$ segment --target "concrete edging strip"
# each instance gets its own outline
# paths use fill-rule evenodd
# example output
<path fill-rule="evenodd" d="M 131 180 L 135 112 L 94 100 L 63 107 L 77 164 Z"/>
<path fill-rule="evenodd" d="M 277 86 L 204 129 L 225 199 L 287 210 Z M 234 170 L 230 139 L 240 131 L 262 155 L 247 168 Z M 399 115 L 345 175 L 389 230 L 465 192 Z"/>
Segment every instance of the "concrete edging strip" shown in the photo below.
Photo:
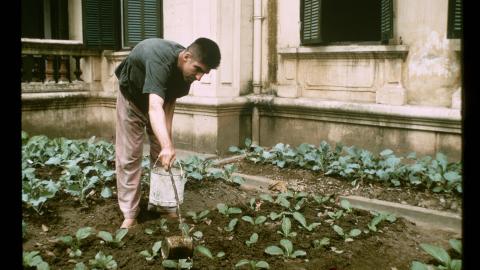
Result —
<path fill-rule="evenodd" d="M 222 159 L 218 159 L 213 161 L 213 165 L 217 166 L 226 164 L 241 160 L 245 158 L 246 156 L 246 154 L 240 154 L 242 155 L 237 155 L 229 157 Z"/>
<path fill-rule="evenodd" d="M 433 210 L 420 207 L 391 202 L 375 199 L 371 199 L 359 196 L 340 196 L 340 199 L 347 199 L 354 208 L 365 210 L 381 212 L 387 212 L 403 217 L 408 220 L 418 223 L 427 224 L 438 228 L 452 230 L 456 232 L 461 232 L 462 228 L 462 219 L 460 215 L 443 211 Z"/>
<path fill-rule="evenodd" d="M 375 199 L 371 199 L 359 196 L 355 196 L 340 196 L 340 199 L 347 199 L 353 208 L 370 211 L 383 212 L 388 212 L 394 214 L 398 217 L 402 217 L 408 220 L 419 224 L 420 225 L 426 225 L 445 230 L 455 231 L 453 232 L 461 233 L 462 229 L 462 219 L 460 215 L 443 211 L 433 210 L 420 207 L 391 202 Z M 279 182 L 265 177 L 236 173 L 232 174 L 238 176 L 245 178 L 245 183 L 240 187 L 247 190 L 254 189 L 260 191 L 269 193 L 273 192 L 268 188 Z"/>
<path fill-rule="evenodd" d="M 234 173 L 231 175 L 235 176 L 239 176 L 241 177 L 245 180 L 245 184 L 241 185 L 241 188 L 250 189 L 255 189 L 259 191 L 270 193 L 269 187 L 274 184 L 279 182 L 265 177 L 256 176 L 252 175 L 248 175 L 239 173 Z"/>

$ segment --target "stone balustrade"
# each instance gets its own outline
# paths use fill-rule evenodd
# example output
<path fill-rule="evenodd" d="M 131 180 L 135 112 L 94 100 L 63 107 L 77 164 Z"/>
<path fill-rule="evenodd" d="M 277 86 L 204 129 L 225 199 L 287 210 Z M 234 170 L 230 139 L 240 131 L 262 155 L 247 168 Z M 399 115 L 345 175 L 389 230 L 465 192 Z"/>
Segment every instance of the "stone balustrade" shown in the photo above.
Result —
<path fill-rule="evenodd" d="M 22 38 L 21 71 L 21 79 L 22 83 L 40 83 L 52 85 L 55 84 L 65 84 L 84 81 L 82 78 L 81 59 L 88 57 L 101 57 L 101 51 L 89 49 L 85 48 L 81 41 L 69 40 L 52 40 L 38 39 Z M 22 90 L 27 87 L 22 84 Z"/>

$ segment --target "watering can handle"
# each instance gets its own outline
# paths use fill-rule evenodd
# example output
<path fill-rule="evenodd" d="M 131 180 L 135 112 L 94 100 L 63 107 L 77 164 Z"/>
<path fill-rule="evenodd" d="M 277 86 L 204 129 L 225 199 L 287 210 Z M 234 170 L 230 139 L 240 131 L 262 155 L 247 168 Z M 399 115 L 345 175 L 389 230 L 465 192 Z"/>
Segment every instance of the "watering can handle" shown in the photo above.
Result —
<path fill-rule="evenodd" d="M 175 183 L 173 175 L 169 167 L 168 171 L 170 175 L 171 182 L 174 190 L 176 202 L 177 208 L 177 212 L 179 219 L 181 225 L 183 222 L 183 218 L 182 220 L 181 214 L 179 202 L 179 199 L 176 186 Z"/>
<path fill-rule="evenodd" d="M 174 161 L 178 163 L 176 164 L 179 164 L 181 172 L 181 173 L 182 178 L 184 174 L 183 173 L 183 168 L 181 164 L 181 162 L 179 162 L 176 160 Z M 153 168 L 155 168 L 156 164 L 158 161 L 160 157 L 161 156 L 158 156 L 152 167 Z M 170 168 L 168 170 L 171 174 L 170 169 Z"/>

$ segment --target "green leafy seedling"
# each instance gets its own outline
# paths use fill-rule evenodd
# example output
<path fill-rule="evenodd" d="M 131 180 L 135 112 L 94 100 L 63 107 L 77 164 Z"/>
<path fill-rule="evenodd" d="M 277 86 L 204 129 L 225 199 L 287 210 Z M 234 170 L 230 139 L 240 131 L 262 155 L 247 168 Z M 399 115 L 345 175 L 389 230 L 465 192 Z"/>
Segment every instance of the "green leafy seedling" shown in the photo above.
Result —
<path fill-rule="evenodd" d="M 321 205 L 322 204 L 330 200 L 330 199 L 332 195 L 320 196 L 322 195 L 313 195 L 313 199 L 319 204 Z"/>
<path fill-rule="evenodd" d="M 185 259 L 179 259 L 178 261 L 170 260 L 166 260 L 162 261 L 162 265 L 164 268 L 171 269 L 190 269 L 193 267 L 193 263 L 191 260 Z"/>
<path fill-rule="evenodd" d="M 228 232 L 232 232 L 235 228 L 236 224 L 237 224 L 238 220 L 239 219 L 235 218 L 231 220 L 230 221 L 228 225 L 229 226 L 224 227 L 224 230 Z"/>
<path fill-rule="evenodd" d="M 282 239 L 281 241 L 280 239 L 280 244 L 283 248 L 283 249 L 277 246 L 270 246 L 266 248 L 264 252 L 270 255 L 274 256 L 281 255 L 287 258 L 298 258 L 296 257 L 306 256 L 306 252 L 302 250 L 296 250 L 294 251 L 292 242 L 290 240 L 286 239 Z"/>
<path fill-rule="evenodd" d="M 82 262 L 78 262 L 80 263 L 76 263 L 74 270 L 88 270 L 87 266 Z"/>
<path fill-rule="evenodd" d="M 372 231 L 376 232 L 377 230 L 377 225 L 381 223 L 384 220 L 386 220 L 392 223 L 396 221 L 396 219 L 395 215 L 389 213 L 383 212 L 379 213 L 374 213 L 374 218 L 370 221 L 368 225 L 367 225 L 370 231 Z"/>
<path fill-rule="evenodd" d="M 351 205 L 349 201 L 345 199 L 343 199 L 340 201 L 340 205 L 346 212 L 347 213 L 351 213 L 353 211 Z"/>
<path fill-rule="evenodd" d="M 330 239 L 326 237 L 324 237 L 320 240 L 317 239 L 312 242 L 313 243 L 313 247 L 316 249 L 330 245 Z"/>
<path fill-rule="evenodd" d="M 328 211 L 327 214 L 332 220 L 332 221 L 337 220 L 344 216 L 344 210 L 342 209 L 340 209 L 334 212 L 330 211 Z"/>
<path fill-rule="evenodd" d="M 193 211 L 188 211 L 186 214 L 192 218 L 193 222 L 197 224 L 198 222 L 203 221 L 207 219 L 207 215 L 208 215 L 210 211 L 208 210 L 202 210 L 204 211 L 200 211 L 197 215 L 197 213 Z"/>
<path fill-rule="evenodd" d="M 188 237 L 190 236 L 190 232 L 191 230 L 187 223 L 181 223 L 180 225 L 179 223 L 179 228 L 182 233 L 182 234 L 184 237 Z"/>
<path fill-rule="evenodd" d="M 265 222 L 268 219 L 264 216 L 259 216 L 255 218 L 255 220 L 250 216 L 243 216 L 242 219 L 243 220 L 250 223 L 250 224 L 255 225 L 259 225 Z"/>
<path fill-rule="evenodd" d="M 305 196 L 304 198 L 303 196 L 300 200 L 296 201 L 295 205 L 294 205 L 293 209 L 290 209 L 290 211 L 297 211 L 301 210 L 304 206 L 304 204 L 306 200 Z"/>
<path fill-rule="evenodd" d="M 274 201 L 271 195 L 267 194 L 262 194 L 261 193 L 260 198 L 263 201 L 267 201 L 271 203 L 274 203 Z"/>
<path fill-rule="evenodd" d="M 225 255 L 226 254 L 222 251 L 218 252 L 214 257 L 211 252 L 207 247 L 200 245 L 196 247 L 195 248 L 194 252 L 197 253 L 198 253 L 211 259 L 220 258 L 224 257 Z"/>
<path fill-rule="evenodd" d="M 162 241 L 159 241 L 155 242 L 152 248 L 152 252 L 151 254 L 148 250 L 144 250 L 140 252 L 140 255 L 144 256 L 147 261 L 150 261 L 159 256 L 159 252 L 161 248 Z"/>
<path fill-rule="evenodd" d="M 70 257 L 78 257 L 82 255 L 82 251 L 80 249 L 83 240 L 85 239 L 92 234 L 94 234 L 95 230 L 91 227 L 84 227 L 79 229 L 78 229 L 75 235 L 75 238 L 69 235 L 63 236 L 58 238 L 59 241 L 65 245 L 69 246 L 70 249 L 69 254 Z"/>
<path fill-rule="evenodd" d="M 285 196 L 281 196 L 279 195 L 275 201 L 275 203 L 279 205 L 288 210 L 290 210 L 290 206 L 291 206 L 290 202 Z"/>
<path fill-rule="evenodd" d="M 93 267 L 97 269 L 101 269 L 112 270 L 117 269 L 117 262 L 114 260 L 112 255 L 106 255 L 101 251 L 99 251 L 95 256 L 95 258 L 89 260 L 89 264 Z"/>
<path fill-rule="evenodd" d="M 411 270 L 428 270 L 434 268 L 434 269 L 451 270 L 462 270 L 462 260 L 458 259 L 452 259 L 446 250 L 441 247 L 429 244 L 424 243 L 419 245 L 423 250 L 432 256 L 439 265 L 435 265 L 425 264 L 417 261 L 413 261 L 411 266 Z M 449 242 L 451 247 L 460 255 L 462 254 L 462 246 L 460 241 L 455 239 L 450 239 Z"/>
<path fill-rule="evenodd" d="M 151 235 L 159 229 L 160 229 L 165 232 L 169 232 L 169 230 L 167 224 L 167 220 L 165 218 L 161 218 L 163 219 L 160 219 L 159 224 L 157 224 L 155 229 L 147 228 L 146 228 L 144 232 L 147 234 Z"/>
<path fill-rule="evenodd" d="M 303 227 L 309 231 L 311 231 L 316 227 L 322 224 L 320 223 L 312 223 L 309 225 L 308 226 L 306 220 L 302 214 L 298 212 L 294 212 L 293 215 L 294 219 L 298 221 L 302 226 Z"/>
<path fill-rule="evenodd" d="M 159 225 L 158 225 L 161 230 L 165 232 L 169 232 L 167 224 L 167 220 L 165 218 L 161 218 L 159 222 L 160 222 Z"/>
<path fill-rule="evenodd" d="M 27 269 L 31 267 L 36 267 L 37 270 L 48 270 L 50 269 L 48 263 L 45 262 L 39 254 L 39 251 L 35 251 L 29 252 L 24 251 L 23 254 L 23 266 Z"/>
<path fill-rule="evenodd" d="M 288 217 L 284 217 L 282 220 L 282 226 L 281 224 L 282 231 L 277 231 L 277 233 L 282 235 L 283 236 L 287 238 L 294 237 L 298 234 L 295 232 L 291 232 L 291 222 L 289 218 Z"/>
<path fill-rule="evenodd" d="M 341 227 L 337 225 L 333 225 L 333 228 L 336 233 L 342 237 L 345 241 L 345 242 L 349 242 L 353 241 L 353 238 L 361 234 L 361 231 L 358 229 L 353 229 L 347 234 L 345 233 Z"/>
<path fill-rule="evenodd" d="M 258 235 L 257 233 L 253 233 L 250 237 L 249 240 L 246 240 L 245 243 L 249 248 L 251 246 L 258 241 Z"/>
<path fill-rule="evenodd" d="M 99 231 L 97 235 L 97 237 L 101 238 L 102 239 L 109 245 L 113 247 L 121 247 L 124 243 L 121 241 L 125 236 L 128 232 L 128 229 L 124 228 L 120 228 L 122 229 L 118 229 L 115 234 L 115 237 L 112 236 L 112 234 L 106 231 Z"/>
<path fill-rule="evenodd" d="M 217 203 L 217 208 L 219 212 L 220 213 L 225 216 L 228 217 L 233 214 L 241 214 L 242 212 L 240 208 L 232 207 L 227 207 L 229 206 L 223 203 L 219 203 L 218 205 Z"/>
<path fill-rule="evenodd" d="M 245 259 L 241 259 L 235 266 L 236 268 L 239 267 L 246 265 L 249 265 L 251 270 L 262 269 L 269 269 L 269 265 L 267 262 L 263 261 L 258 261 Z"/>
<path fill-rule="evenodd" d="M 201 240 L 203 237 L 203 233 L 201 231 L 197 231 L 193 233 L 193 238 L 196 240 Z"/>
<path fill-rule="evenodd" d="M 290 213 L 288 212 L 284 212 L 286 211 L 278 213 L 274 212 L 272 212 L 267 216 L 273 221 L 281 217 L 283 217 L 288 214 Z"/>
<path fill-rule="evenodd" d="M 251 210 L 256 211 L 257 206 L 256 208 L 257 203 L 256 205 L 256 200 L 255 198 L 251 198 L 249 201 L 249 206 Z"/>

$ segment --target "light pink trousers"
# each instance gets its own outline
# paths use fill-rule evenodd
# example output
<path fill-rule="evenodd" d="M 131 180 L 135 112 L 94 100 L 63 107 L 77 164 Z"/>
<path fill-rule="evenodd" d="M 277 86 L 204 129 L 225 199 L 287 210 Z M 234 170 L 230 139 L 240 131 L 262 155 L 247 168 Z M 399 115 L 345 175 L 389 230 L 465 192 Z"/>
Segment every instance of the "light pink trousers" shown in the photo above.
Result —
<path fill-rule="evenodd" d="M 116 107 L 116 137 L 115 141 L 116 161 L 116 169 L 117 193 L 119 206 L 125 218 L 136 218 L 139 212 L 139 206 L 141 191 L 141 183 L 142 168 L 141 166 L 143 154 L 143 148 L 145 129 L 149 139 L 150 145 L 150 164 L 152 166 L 159 154 L 161 147 L 152 130 L 147 113 L 142 113 L 134 104 L 129 101 L 118 91 Z"/>

